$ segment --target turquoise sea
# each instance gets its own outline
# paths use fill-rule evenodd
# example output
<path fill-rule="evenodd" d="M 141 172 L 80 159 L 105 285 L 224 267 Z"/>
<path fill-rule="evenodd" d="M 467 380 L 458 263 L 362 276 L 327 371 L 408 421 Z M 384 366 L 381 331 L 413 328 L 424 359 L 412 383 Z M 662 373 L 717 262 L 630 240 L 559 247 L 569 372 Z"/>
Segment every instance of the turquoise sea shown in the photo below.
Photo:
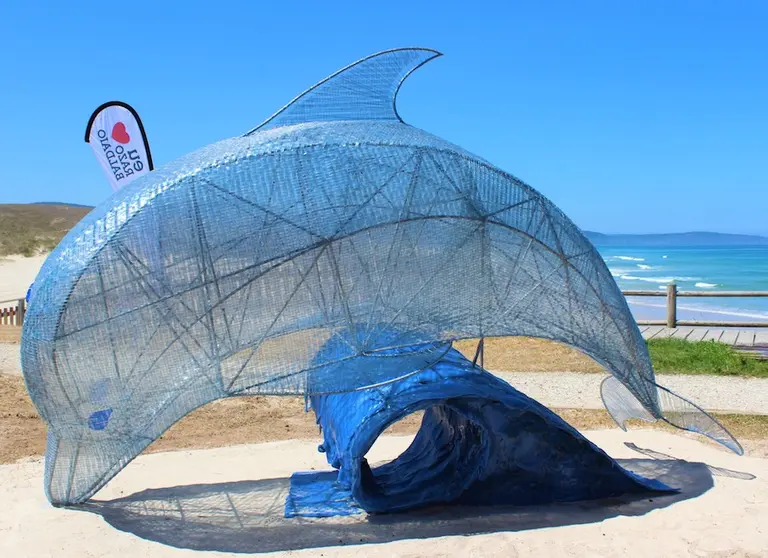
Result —
<path fill-rule="evenodd" d="M 668 283 L 675 282 L 680 290 L 692 291 L 719 290 L 768 290 L 768 246 L 686 247 L 645 247 L 640 246 L 622 247 L 615 246 L 597 247 L 622 290 L 665 290 Z M 768 298 L 678 298 L 678 319 L 691 319 L 751 321 L 768 321 Z M 665 299 L 653 297 L 632 297 L 628 300 L 637 319 L 660 319 L 664 316 Z"/>

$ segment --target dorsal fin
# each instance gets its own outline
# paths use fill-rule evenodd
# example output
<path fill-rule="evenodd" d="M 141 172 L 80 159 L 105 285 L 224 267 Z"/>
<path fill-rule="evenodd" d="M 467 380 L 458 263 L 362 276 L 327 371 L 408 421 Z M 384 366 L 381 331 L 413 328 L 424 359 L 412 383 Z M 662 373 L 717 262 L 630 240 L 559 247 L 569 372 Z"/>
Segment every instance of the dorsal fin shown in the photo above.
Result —
<path fill-rule="evenodd" d="M 442 54 L 436 51 L 424 48 L 401 48 L 381 52 L 362 59 L 334 73 L 301 94 L 257 127 L 245 134 L 249 135 L 257 131 L 305 122 L 347 120 L 393 120 L 402 122 L 395 105 L 397 94 L 403 81 L 416 69 L 430 60 Z"/>

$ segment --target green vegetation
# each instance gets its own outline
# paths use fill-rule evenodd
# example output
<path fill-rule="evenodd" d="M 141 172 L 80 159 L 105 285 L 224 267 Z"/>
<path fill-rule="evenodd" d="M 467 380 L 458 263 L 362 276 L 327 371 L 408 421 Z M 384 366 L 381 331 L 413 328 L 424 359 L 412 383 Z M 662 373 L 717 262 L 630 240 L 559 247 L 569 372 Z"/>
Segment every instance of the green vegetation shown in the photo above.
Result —
<path fill-rule="evenodd" d="M 738 352 L 728 345 L 712 341 L 700 342 L 693 342 L 677 339 L 660 339 L 647 342 L 654 369 L 658 373 L 699 374 L 741 376 L 762 377 L 768 378 L 768 360 L 761 360 L 749 355 Z"/>
<path fill-rule="evenodd" d="M 15 254 L 31 256 L 39 252 L 51 251 L 69 230 L 90 211 L 91 207 L 74 206 L 59 204 L 0 204 L 0 256 Z"/>

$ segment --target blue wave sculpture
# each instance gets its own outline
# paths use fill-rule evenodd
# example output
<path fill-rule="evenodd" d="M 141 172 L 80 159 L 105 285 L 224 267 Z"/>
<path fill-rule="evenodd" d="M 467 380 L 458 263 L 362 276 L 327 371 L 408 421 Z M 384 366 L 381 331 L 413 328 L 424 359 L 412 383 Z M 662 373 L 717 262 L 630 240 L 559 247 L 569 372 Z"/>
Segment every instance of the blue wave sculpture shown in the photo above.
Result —
<path fill-rule="evenodd" d="M 621 427 L 630 417 L 663 421 L 704 434 L 741 453 L 740 445 L 716 420 L 691 403 L 656 385 L 647 350 L 625 301 L 599 254 L 576 226 L 546 198 L 516 178 L 452 144 L 400 121 L 394 99 L 405 77 L 439 53 L 425 48 L 389 50 L 359 61 L 316 85 L 248 134 L 213 144 L 145 175 L 114 194 L 82 220 L 51 253 L 33 285 L 22 336 L 22 367 L 29 392 L 49 430 L 44 487 L 50 501 L 58 505 L 85 501 L 171 425 L 193 409 L 219 398 L 256 394 L 302 394 L 323 406 L 321 396 L 368 389 L 374 394 L 444 367 L 454 339 L 520 335 L 551 339 L 575 347 L 601 363 L 611 375 L 601 386 L 606 407 Z M 513 414 L 524 399 L 487 378 L 477 397 L 493 387 Z M 436 434 L 456 420 L 448 411 L 434 410 L 425 426 Z M 506 420 L 501 411 L 481 418 L 493 426 Z M 450 393 L 451 381 L 433 385 Z"/>
<path fill-rule="evenodd" d="M 296 473 L 292 478 L 285 516 L 321 517 L 365 512 L 376 513 L 402 511 L 430 504 L 450 503 L 469 505 L 527 505 L 606 498 L 631 493 L 675 491 L 663 484 L 627 471 L 554 413 L 466 359 L 453 348 L 436 364 L 403 380 L 373 389 L 311 396 L 311 404 L 325 437 L 320 449 L 337 472 Z M 407 415 L 424 409 L 422 424 L 411 446 L 394 461 L 371 470 L 365 456 L 383 430 Z M 333 338 L 318 356 L 322 360 L 332 359 L 335 352 L 345 350 L 339 340 Z M 399 368 L 397 354 L 392 354 L 388 364 Z M 402 337 L 392 332 L 391 338 Z"/>

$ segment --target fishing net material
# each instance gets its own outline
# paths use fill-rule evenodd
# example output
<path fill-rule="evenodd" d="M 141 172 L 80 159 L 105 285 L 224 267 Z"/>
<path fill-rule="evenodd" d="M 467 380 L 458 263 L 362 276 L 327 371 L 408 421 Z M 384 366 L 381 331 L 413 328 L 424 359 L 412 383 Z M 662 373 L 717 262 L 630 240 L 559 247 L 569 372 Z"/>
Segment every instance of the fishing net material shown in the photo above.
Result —
<path fill-rule="evenodd" d="M 399 49 L 368 57 L 321 82 L 248 134 L 210 145 L 150 173 L 118 191 L 83 219 L 49 256 L 32 288 L 22 339 L 22 367 L 29 391 L 49 429 L 44 488 L 53 504 L 83 502 L 177 420 L 199 406 L 223 397 L 257 394 L 330 395 L 365 389 L 377 390 L 431 368 L 448 354 L 454 339 L 522 335 L 555 340 L 577 348 L 604 365 L 613 380 L 603 384 L 604 402 L 620 424 L 630 418 L 661 419 L 706 434 L 740 453 L 739 445 L 714 419 L 690 403 L 657 386 L 645 345 L 620 291 L 596 249 L 561 211 L 530 186 L 461 148 L 400 121 L 394 99 L 406 75 L 438 54 L 428 49 Z"/>

